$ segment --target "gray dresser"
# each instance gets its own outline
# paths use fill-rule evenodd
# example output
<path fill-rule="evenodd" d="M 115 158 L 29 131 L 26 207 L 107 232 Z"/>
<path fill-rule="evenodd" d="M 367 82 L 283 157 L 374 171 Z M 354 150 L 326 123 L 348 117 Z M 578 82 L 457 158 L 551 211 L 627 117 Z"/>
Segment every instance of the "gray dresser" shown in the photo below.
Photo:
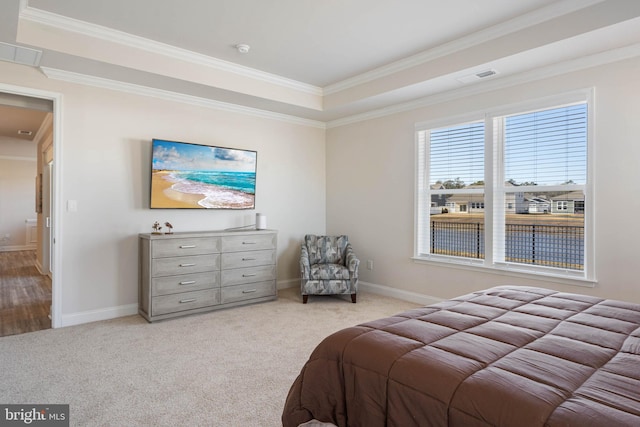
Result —
<path fill-rule="evenodd" d="M 139 234 L 139 313 L 150 322 L 178 316 L 276 299 L 276 270 L 277 232 L 273 230 L 248 230 L 244 231 L 218 231 L 188 232 L 169 234 Z"/>

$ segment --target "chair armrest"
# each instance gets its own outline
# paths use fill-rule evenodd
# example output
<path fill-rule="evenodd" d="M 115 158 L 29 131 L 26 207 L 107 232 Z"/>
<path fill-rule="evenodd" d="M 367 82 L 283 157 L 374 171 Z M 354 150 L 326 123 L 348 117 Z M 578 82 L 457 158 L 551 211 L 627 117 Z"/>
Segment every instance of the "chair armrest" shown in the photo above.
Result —
<path fill-rule="evenodd" d="M 345 247 L 345 265 L 348 269 L 352 278 L 358 278 L 358 269 L 360 261 L 356 256 L 354 252 L 350 243 Z"/>
<path fill-rule="evenodd" d="M 309 259 L 308 250 L 305 244 L 301 244 L 301 251 L 299 263 L 300 263 L 301 277 L 304 279 L 310 279 L 310 263 Z"/>

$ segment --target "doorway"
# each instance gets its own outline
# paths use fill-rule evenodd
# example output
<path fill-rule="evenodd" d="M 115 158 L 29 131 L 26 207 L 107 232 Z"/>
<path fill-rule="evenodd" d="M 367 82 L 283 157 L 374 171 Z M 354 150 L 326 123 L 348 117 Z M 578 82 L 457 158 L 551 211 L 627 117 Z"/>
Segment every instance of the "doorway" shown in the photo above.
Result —
<path fill-rule="evenodd" d="M 0 84 L 0 108 L 11 108 L 16 115 L 10 120 L 0 121 L 0 132 L 4 129 L 12 133 L 17 131 L 10 126 L 25 123 L 21 120 L 32 113 L 46 111 L 46 119 L 35 129 L 17 129 L 23 134 L 19 136 L 0 136 L 0 144 L 8 142 L 11 147 L 0 157 L 17 167 L 21 160 L 32 161 L 31 167 L 35 176 L 31 177 L 29 196 L 30 211 L 3 215 L 3 219 L 10 219 L 11 215 L 37 217 L 37 229 L 35 243 L 14 238 L 15 217 L 12 224 L 3 223 L 2 227 L 10 229 L 7 233 L 13 241 L 0 247 L 0 266 L 2 272 L 0 292 L 4 292 L 0 312 L 3 325 L 0 335 L 8 335 L 61 326 L 59 309 L 60 305 L 60 292 L 57 285 L 60 272 L 56 264 L 58 243 L 57 234 L 59 185 L 60 181 L 54 154 L 59 155 L 59 117 L 60 95 L 31 89 Z M 34 169 L 32 156 L 12 155 L 11 150 L 20 149 L 20 137 L 32 133 L 31 143 L 37 143 Z M 8 198 L 4 193 L 4 200 L 25 200 L 13 191 Z M 0 190 L 5 191 L 14 184 L 15 179 L 11 177 Z M 32 219 L 24 219 L 30 223 Z"/>

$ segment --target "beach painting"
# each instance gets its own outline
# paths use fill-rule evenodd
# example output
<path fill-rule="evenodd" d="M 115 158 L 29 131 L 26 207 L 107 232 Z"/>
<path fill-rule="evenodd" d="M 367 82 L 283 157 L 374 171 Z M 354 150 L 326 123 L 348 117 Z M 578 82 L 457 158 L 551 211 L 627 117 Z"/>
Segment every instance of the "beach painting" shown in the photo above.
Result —
<path fill-rule="evenodd" d="M 257 152 L 255 151 L 153 139 L 152 146 L 152 167 L 150 208 L 243 209 L 255 209 Z"/>

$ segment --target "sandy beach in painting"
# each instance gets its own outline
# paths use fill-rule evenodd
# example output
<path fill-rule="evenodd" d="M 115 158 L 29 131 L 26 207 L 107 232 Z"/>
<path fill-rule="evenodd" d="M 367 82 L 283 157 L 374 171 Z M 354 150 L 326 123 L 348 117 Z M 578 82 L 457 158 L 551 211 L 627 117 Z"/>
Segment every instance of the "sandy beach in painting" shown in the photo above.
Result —
<path fill-rule="evenodd" d="M 184 179 L 175 178 L 172 171 L 153 171 L 152 176 L 152 208 L 215 208 L 242 209 L 253 208 L 254 202 L 252 195 L 214 185 L 201 183 Z"/>

